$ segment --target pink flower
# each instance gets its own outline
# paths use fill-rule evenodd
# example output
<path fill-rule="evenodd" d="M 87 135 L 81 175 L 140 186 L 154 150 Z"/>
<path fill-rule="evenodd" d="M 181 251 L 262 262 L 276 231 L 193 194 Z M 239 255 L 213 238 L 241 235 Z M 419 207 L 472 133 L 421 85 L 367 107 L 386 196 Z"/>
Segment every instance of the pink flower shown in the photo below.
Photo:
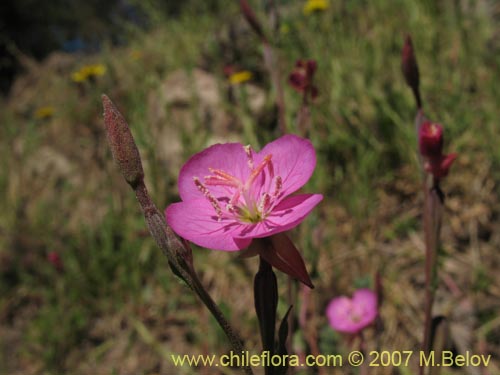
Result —
<path fill-rule="evenodd" d="M 322 199 L 321 194 L 305 194 L 291 195 L 303 186 L 312 175 L 316 162 L 315 150 L 309 141 L 293 135 L 286 135 L 265 146 L 260 152 L 256 152 L 250 147 L 238 143 L 216 144 L 191 157 L 181 169 L 178 184 L 182 202 L 171 204 L 166 210 L 166 218 L 168 223 L 178 235 L 202 247 L 227 251 L 235 251 L 246 248 L 250 245 L 253 239 L 270 237 L 278 233 L 286 231 L 298 225 Z"/>
<path fill-rule="evenodd" d="M 351 299 L 345 296 L 334 298 L 327 307 L 326 312 L 330 326 L 337 331 L 344 333 L 356 334 L 366 327 L 373 323 L 378 313 L 377 300 L 376 294 L 369 289 L 360 289 L 356 291 Z"/>

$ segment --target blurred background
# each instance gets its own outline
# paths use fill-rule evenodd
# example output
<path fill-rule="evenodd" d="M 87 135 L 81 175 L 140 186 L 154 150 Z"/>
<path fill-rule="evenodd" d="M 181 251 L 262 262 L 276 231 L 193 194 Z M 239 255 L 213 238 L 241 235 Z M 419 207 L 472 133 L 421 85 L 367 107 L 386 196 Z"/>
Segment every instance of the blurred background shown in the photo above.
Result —
<path fill-rule="evenodd" d="M 115 167 L 105 139 L 100 95 L 106 92 L 125 116 L 139 145 L 151 194 L 160 209 L 178 200 L 177 173 L 189 156 L 216 142 L 238 141 L 258 149 L 280 135 L 274 91 L 263 61 L 260 42 L 242 16 L 237 2 L 217 0 L 198 1 L 72 0 L 57 1 L 6 0 L 0 6 L 0 374 L 213 374 L 213 368 L 174 368 L 169 354 L 222 354 L 230 350 L 225 337 L 205 308 L 170 271 L 168 264 L 148 234 L 137 201 Z M 424 247 L 421 218 L 422 196 L 414 127 L 415 105 L 400 71 L 400 52 L 407 32 L 412 35 L 421 73 L 421 87 L 427 116 L 445 126 L 445 151 L 460 153 L 442 187 L 447 197 L 440 253 L 440 274 L 435 313 L 447 318 L 446 346 L 457 353 L 492 354 L 489 370 L 448 368 L 442 374 L 494 374 L 500 372 L 500 289 L 498 248 L 500 244 L 500 129 L 500 6 L 493 0 L 415 1 L 409 0 L 295 1 L 255 1 L 250 1 L 274 46 L 285 97 L 287 132 L 304 135 L 294 122 L 303 98 L 286 83 L 298 59 L 315 59 L 319 67 L 314 80 L 320 94 L 310 106 L 312 123 L 306 134 L 315 145 L 319 163 L 304 191 L 322 193 L 326 198 L 291 235 L 305 258 L 316 288 L 311 292 L 309 331 L 294 333 L 293 348 L 309 353 L 312 336 L 323 355 L 348 351 L 346 339 L 329 328 L 324 312 L 330 299 L 362 287 L 374 287 L 374 275 L 379 272 L 384 297 L 377 326 L 366 332 L 368 350 L 418 350 L 423 331 Z M 237 254 L 194 248 L 195 265 L 204 284 L 245 340 L 246 347 L 256 354 L 260 348 L 252 289 L 257 259 L 239 259 Z M 279 319 L 287 310 L 286 277 L 278 272 L 280 290 Z M 415 368 L 379 368 L 375 374 L 412 374 Z M 308 373 L 347 373 L 334 369 L 308 369 Z"/>

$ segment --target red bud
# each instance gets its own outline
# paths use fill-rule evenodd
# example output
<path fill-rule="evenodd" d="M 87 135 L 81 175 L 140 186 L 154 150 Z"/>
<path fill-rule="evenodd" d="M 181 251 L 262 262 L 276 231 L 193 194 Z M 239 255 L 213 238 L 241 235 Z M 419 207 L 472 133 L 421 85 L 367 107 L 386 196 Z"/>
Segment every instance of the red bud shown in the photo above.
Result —
<path fill-rule="evenodd" d="M 419 147 L 421 155 L 425 157 L 436 157 L 442 155 L 443 143 L 443 129 L 441 125 L 436 123 L 433 123 L 429 121 L 425 121 L 419 128 Z"/>
<path fill-rule="evenodd" d="M 255 239 L 252 242 L 249 249 L 250 253 L 257 253 L 266 261 L 274 267 L 279 270 L 298 280 L 309 287 L 314 288 L 303 259 L 300 253 L 290 239 L 283 233 L 279 233 L 267 238 Z"/>
<path fill-rule="evenodd" d="M 406 81 L 413 91 L 418 108 L 421 108 L 421 101 L 419 89 L 419 71 L 417 62 L 411 37 L 410 35 L 407 35 L 405 41 L 402 51 L 402 71 Z"/>
<path fill-rule="evenodd" d="M 60 256 L 58 252 L 54 251 L 52 251 L 47 254 L 47 258 L 50 263 L 54 266 L 57 271 L 62 272 L 64 268 L 63 263 Z"/>
<path fill-rule="evenodd" d="M 256 34 L 260 37 L 263 42 L 267 41 L 260 23 L 252 9 L 248 3 L 247 0 L 240 0 L 240 7 L 243 14 L 249 24 Z"/>
<path fill-rule="evenodd" d="M 434 178 L 439 179 L 447 176 L 452 165 L 455 160 L 459 154 L 453 153 L 446 155 L 441 155 L 436 158 L 429 158 L 425 164 L 425 170 L 434 176 Z"/>

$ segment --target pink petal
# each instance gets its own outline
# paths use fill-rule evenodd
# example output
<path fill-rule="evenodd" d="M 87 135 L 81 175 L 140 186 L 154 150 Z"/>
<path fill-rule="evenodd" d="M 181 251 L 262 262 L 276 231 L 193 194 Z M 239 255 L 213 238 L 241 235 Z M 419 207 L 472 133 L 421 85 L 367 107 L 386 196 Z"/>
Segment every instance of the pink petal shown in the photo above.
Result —
<path fill-rule="evenodd" d="M 310 141 L 294 135 L 286 135 L 266 145 L 255 157 L 255 161 L 256 165 L 267 155 L 271 154 L 273 163 L 274 174 L 281 176 L 283 185 L 282 190 L 284 196 L 288 195 L 298 190 L 308 181 L 312 174 L 316 164 L 316 157 L 314 148 Z"/>
<path fill-rule="evenodd" d="M 222 219 L 222 221 L 218 221 L 213 208 L 207 200 L 203 198 L 184 202 L 174 203 L 167 207 L 165 214 L 167 222 L 178 235 L 202 247 L 218 250 L 231 251 L 236 251 L 246 247 L 250 244 L 252 238 L 238 238 L 237 234 L 246 226 L 231 219 Z"/>
<path fill-rule="evenodd" d="M 353 333 L 357 332 L 356 327 L 353 327 L 350 317 L 351 301 L 348 297 L 342 296 L 332 300 L 327 307 L 326 312 L 327 317 L 329 321 L 330 326 L 334 329 L 341 332 L 349 333 Z"/>
<path fill-rule="evenodd" d="M 355 292 L 352 299 L 344 296 L 333 299 L 328 306 L 326 312 L 330 324 L 336 331 L 347 333 L 356 333 L 373 323 L 378 313 L 377 304 L 377 298 L 375 293 L 369 289 L 360 289 Z"/>
<path fill-rule="evenodd" d="M 246 227 L 238 233 L 238 237 L 243 238 L 261 238 L 270 236 L 274 234 L 286 231 L 296 226 L 305 219 L 305 218 L 320 201 L 322 200 L 323 196 L 319 194 L 301 194 L 286 198 L 275 207 L 267 218 L 262 222 Z"/>
<path fill-rule="evenodd" d="M 250 172 L 250 169 L 247 162 L 247 156 L 241 143 L 227 143 L 225 144 L 216 144 L 192 156 L 181 169 L 178 182 L 179 193 L 183 201 L 200 198 L 203 196 L 193 182 L 193 178 L 198 177 L 202 183 L 205 176 L 212 175 L 208 168 L 218 169 L 222 170 L 236 177 L 242 181 L 246 180 Z M 219 186 L 210 186 L 209 190 L 216 198 L 227 194 L 226 188 Z"/>
<path fill-rule="evenodd" d="M 367 325 L 371 323 L 376 317 L 378 312 L 377 305 L 377 296 L 372 290 L 368 289 L 358 289 L 354 294 L 352 300 L 354 305 L 358 306 L 363 312 L 363 317 L 362 322 Z"/>

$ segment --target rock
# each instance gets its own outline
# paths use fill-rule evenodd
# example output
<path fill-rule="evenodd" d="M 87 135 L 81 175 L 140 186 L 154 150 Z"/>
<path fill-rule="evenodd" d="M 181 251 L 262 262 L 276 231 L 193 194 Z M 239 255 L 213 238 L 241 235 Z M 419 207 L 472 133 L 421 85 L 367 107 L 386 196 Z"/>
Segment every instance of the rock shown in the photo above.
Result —
<path fill-rule="evenodd" d="M 183 139 L 200 148 L 219 142 L 241 141 L 241 125 L 237 120 L 228 110 L 228 101 L 223 97 L 226 83 L 219 81 L 217 77 L 200 69 L 195 69 L 190 72 L 183 70 L 178 70 L 168 75 L 158 89 L 151 92 L 148 98 L 148 123 L 152 126 L 155 139 L 155 147 L 161 160 L 166 164 L 169 169 L 178 170 L 183 162 Z M 245 84 L 249 109 L 252 113 L 257 115 L 263 109 L 265 102 L 265 96 L 262 90 L 252 84 Z M 236 90 L 236 98 L 241 97 L 240 90 Z"/>

